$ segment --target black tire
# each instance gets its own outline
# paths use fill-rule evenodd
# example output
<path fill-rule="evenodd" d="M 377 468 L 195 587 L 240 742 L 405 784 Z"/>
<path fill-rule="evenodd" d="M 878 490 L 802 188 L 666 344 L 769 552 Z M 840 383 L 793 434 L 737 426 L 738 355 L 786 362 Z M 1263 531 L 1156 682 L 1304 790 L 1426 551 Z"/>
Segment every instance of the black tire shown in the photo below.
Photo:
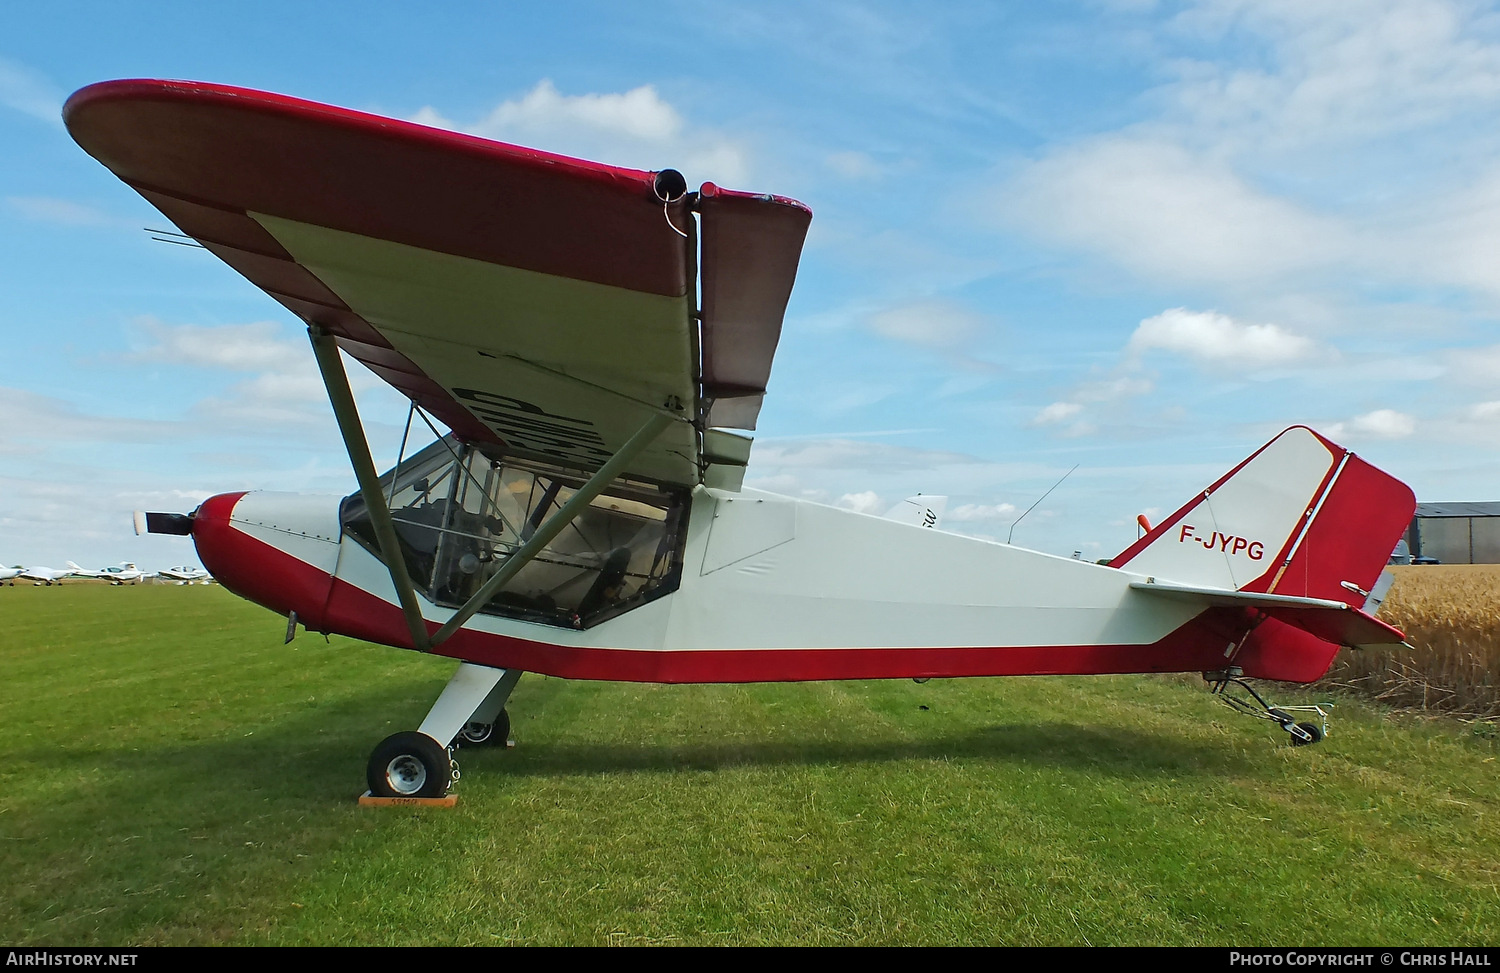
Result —
<path fill-rule="evenodd" d="M 427 735 L 414 731 L 404 731 L 386 738 L 373 751 L 367 766 L 367 781 L 371 795 L 379 797 L 411 797 L 436 798 L 446 795 L 452 779 L 452 762 L 446 749 Z"/>
<path fill-rule="evenodd" d="M 1324 737 L 1323 729 L 1317 724 L 1310 722 L 1303 722 L 1295 725 L 1309 735 L 1311 739 L 1304 739 L 1295 734 L 1291 734 L 1291 746 L 1305 746 L 1315 744 L 1322 741 Z"/>
<path fill-rule="evenodd" d="M 510 729 L 510 719 L 507 710 L 502 709 L 493 723 L 468 723 L 461 729 L 455 738 L 455 744 L 468 747 L 487 746 L 507 746 Z"/>

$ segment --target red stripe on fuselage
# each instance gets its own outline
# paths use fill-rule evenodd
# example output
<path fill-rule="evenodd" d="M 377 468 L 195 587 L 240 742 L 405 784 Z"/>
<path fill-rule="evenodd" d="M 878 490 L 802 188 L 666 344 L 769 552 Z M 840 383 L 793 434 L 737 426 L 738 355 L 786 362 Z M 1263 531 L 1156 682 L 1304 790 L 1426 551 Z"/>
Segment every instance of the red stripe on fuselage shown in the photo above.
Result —
<path fill-rule="evenodd" d="M 567 646 L 469 629 L 461 630 L 435 650 L 437 654 L 489 666 L 518 669 L 566 678 L 667 683 L 725 683 L 890 678 L 1172 672 L 1197 672 L 1222 667 L 1225 647 L 1244 633 L 1249 618 L 1239 609 L 1209 609 L 1156 643 L 1065 646 L 658 650 Z M 227 517 L 241 494 L 229 494 L 205 502 L 194 525 L 203 564 L 230 590 L 283 615 L 293 610 L 309 628 L 402 648 L 412 648 L 400 607 L 310 565 L 233 527 Z M 1307 681 L 1321 676 L 1337 647 L 1312 639 L 1316 646 L 1298 644 L 1295 654 L 1266 653 L 1264 644 L 1241 663 L 1249 676 Z M 1280 661 L 1280 665 L 1260 665 L 1259 659 Z M 428 633 L 436 632 L 438 623 L 427 621 Z M 1309 637 L 1288 628 L 1290 635 Z"/>
<path fill-rule="evenodd" d="M 324 618 L 333 580 L 329 574 L 236 528 L 229 520 L 233 509 L 247 491 L 213 496 L 200 505 L 194 517 L 192 534 L 200 560 L 216 581 L 238 595 L 283 615 L 295 610 L 299 620 L 310 629 L 326 631 Z"/>

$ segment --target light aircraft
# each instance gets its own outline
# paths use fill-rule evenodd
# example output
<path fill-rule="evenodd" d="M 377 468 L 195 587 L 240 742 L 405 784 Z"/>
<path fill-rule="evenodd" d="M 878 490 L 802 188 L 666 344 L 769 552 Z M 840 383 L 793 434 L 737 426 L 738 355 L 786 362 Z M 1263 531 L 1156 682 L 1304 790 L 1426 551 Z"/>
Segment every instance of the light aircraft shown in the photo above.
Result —
<path fill-rule="evenodd" d="M 72 561 L 68 561 L 67 565 L 75 576 L 108 581 L 114 585 L 132 584 L 137 583 L 145 574 L 133 562 L 121 562 L 120 564 L 95 570 L 84 569 Z"/>
<path fill-rule="evenodd" d="M 34 586 L 60 584 L 63 579 L 74 575 L 75 571 L 70 568 L 66 569 L 54 569 L 43 566 L 27 567 L 19 573 L 19 577 L 33 582 Z"/>
<path fill-rule="evenodd" d="M 14 579 L 22 574 L 24 568 L 19 565 L 9 567 L 0 566 L 0 582 L 7 582 L 14 587 Z"/>
<path fill-rule="evenodd" d="M 185 565 L 167 568 L 158 571 L 157 576 L 164 579 L 174 581 L 178 584 L 190 584 L 201 581 L 207 583 L 211 572 L 195 566 Z"/>
<path fill-rule="evenodd" d="M 675 683 L 1202 671 L 1213 689 L 1285 729 L 1295 745 L 1318 741 L 1327 725 L 1264 701 L 1247 678 L 1308 682 L 1322 676 L 1340 647 L 1403 643 L 1402 633 L 1373 617 L 1386 558 L 1415 508 L 1408 487 L 1304 426 L 1286 430 L 1168 516 L 1106 566 L 943 532 L 911 524 L 741 488 L 755 427 L 811 213 L 792 199 L 689 185 L 676 170 L 647 172 L 600 165 L 272 94 L 193 82 L 112 81 L 75 92 L 63 111 L 72 137 L 190 236 L 303 320 L 360 488 L 345 499 L 244 491 L 210 497 L 190 514 L 140 514 L 147 531 L 191 535 L 202 561 L 227 588 L 308 628 L 451 657 L 462 662 L 418 729 L 388 736 L 370 755 L 366 780 L 376 796 L 442 796 L 454 775 L 452 745 L 506 739 L 506 701 L 523 671 L 570 678 Z M 438 438 L 377 475 L 339 352 L 360 361 L 411 400 L 407 431 L 419 417 Z"/>

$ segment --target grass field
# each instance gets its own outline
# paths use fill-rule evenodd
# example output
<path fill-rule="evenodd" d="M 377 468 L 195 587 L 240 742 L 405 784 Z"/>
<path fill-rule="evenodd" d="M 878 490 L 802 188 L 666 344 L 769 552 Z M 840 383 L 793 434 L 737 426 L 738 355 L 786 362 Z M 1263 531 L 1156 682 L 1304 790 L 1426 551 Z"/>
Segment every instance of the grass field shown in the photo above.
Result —
<path fill-rule="evenodd" d="M 0 688 L 0 943 L 41 944 L 959 943 L 1030 944 L 1493 944 L 1500 941 L 1500 744 L 1456 723 L 1404 720 L 1360 704 L 1338 705 L 1331 737 L 1318 747 L 1291 749 L 1274 726 L 1237 716 L 1188 683 L 1131 677 L 686 687 L 583 683 L 526 676 L 511 702 L 517 749 L 463 751 L 455 810 L 357 808 L 367 753 L 387 733 L 416 726 L 451 670 L 452 662 L 306 633 L 283 647 L 283 621 L 215 587 L 0 588 L 4 676 Z"/>

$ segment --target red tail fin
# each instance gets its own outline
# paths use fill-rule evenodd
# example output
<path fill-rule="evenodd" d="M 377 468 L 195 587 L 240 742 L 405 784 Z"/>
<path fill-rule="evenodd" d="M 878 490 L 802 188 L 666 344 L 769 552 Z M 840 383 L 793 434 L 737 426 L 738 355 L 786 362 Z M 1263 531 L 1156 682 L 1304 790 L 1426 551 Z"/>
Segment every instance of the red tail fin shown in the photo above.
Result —
<path fill-rule="evenodd" d="M 1363 606 L 1416 508 L 1413 492 L 1404 484 L 1304 426 L 1289 428 L 1113 560 L 1116 567 L 1182 584 L 1335 600 L 1357 609 Z M 1325 673 L 1340 645 L 1276 618 L 1274 613 L 1264 614 L 1231 661 L 1253 677 L 1309 682 Z"/>

